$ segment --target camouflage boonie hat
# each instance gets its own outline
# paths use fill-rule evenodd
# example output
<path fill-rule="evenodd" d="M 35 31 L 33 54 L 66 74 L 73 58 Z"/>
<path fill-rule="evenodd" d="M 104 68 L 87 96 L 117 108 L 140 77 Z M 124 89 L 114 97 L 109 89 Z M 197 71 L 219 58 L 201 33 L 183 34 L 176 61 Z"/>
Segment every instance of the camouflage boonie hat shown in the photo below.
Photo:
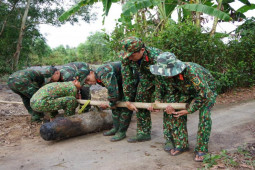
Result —
<path fill-rule="evenodd" d="M 157 57 L 157 61 L 156 65 L 151 65 L 150 68 L 151 73 L 156 75 L 167 76 L 172 76 L 170 77 L 180 74 L 186 67 L 185 63 L 177 59 L 175 55 L 172 53 L 168 52 L 164 52 Z"/>
<path fill-rule="evenodd" d="M 121 42 L 123 53 L 122 53 L 118 56 L 123 58 L 123 59 L 127 58 L 133 54 L 134 53 L 140 51 L 140 50 L 144 45 L 144 44 L 141 39 L 140 39 L 136 37 L 132 36 L 122 40 Z"/>
<path fill-rule="evenodd" d="M 51 81 L 51 79 L 52 75 L 56 72 L 54 71 L 58 71 L 56 70 L 58 69 L 53 66 L 50 66 L 46 67 L 46 69 L 42 71 L 42 73 L 45 78 L 45 84 Z"/>

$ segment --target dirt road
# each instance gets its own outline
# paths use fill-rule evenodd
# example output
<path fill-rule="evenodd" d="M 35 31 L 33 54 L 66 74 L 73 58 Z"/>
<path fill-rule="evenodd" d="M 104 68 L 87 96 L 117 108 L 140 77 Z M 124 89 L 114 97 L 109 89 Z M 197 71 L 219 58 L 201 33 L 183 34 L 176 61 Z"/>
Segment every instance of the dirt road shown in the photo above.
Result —
<path fill-rule="evenodd" d="M 0 169 L 24 169 L 28 170 L 33 169 L 73 169 L 77 170 L 92 169 L 104 169 L 108 170 L 123 169 L 145 169 L 149 170 L 162 169 L 195 169 L 201 167 L 201 163 L 197 163 L 193 161 L 193 151 L 196 141 L 196 134 L 198 122 L 198 112 L 188 116 L 188 124 L 190 151 L 178 156 L 174 157 L 163 151 L 162 147 L 164 142 L 162 127 L 162 113 L 152 113 L 152 140 L 145 142 L 132 144 L 127 142 L 126 139 L 122 141 L 113 143 L 109 141 L 110 137 L 103 136 L 102 132 L 82 136 L 62 141 L 52 142 L 47 142 L 40 138 L 38 130 L 41 125 L 29 123 L 30 116 L 27 114 L 22 105 L 18 105 L 0 104 Z M 237 104 L 227 106 L 225 105 L 216 105 L 212 113 L 213 124 L 209 148 L 209 152 L 216 152 L 225 149 L 233 149 L 245 143 L 255 143 L 255 101 L 253 96 L 252 100 Z M 0 88 L 0 99 L 5 100 L 20 101 L 19 96 L 6 89 L 6 85 Z M 128 128 L 127 137 L 135 135 L 136 131 L 136 118 L 134 114 L 129 130 Z"/>

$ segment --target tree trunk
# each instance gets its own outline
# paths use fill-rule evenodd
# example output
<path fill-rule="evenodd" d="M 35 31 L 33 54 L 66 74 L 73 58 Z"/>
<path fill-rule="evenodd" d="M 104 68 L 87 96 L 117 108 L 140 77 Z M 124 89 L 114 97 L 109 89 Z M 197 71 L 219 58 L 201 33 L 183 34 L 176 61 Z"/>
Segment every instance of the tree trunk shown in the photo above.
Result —
<path fill-rule="evenodd" d="M 1 29 L 0 36 L 0 38 L 5 28 L 7 21 L 8 18 L 14 10 L 16 5 L 18 1 L 16 1 L 13 6 L 10 12 L 6 17 L 3 23 L 3 25 Z"/>
<path fill-rule="evenodd" d="M 22 18 L 22 20 L 19 36 L 17 45 L 16 50 L 16 51 L 13 56 L 14 62 L 13 60 L 13 65 L 12 69 L 15 70 L 16 70 L 18 65 L 20 54 L 20 53 L 22 46 L 22 42 L 25 29 L 25 24 L 26 22 L 29 9 L 31 0 L 27 0 L 27 3 L 24 14 Z"/>
<path fill-rule="evenodd" d="M 210 32 L 210 37 L 211 37 L 215 34 L 218 21 L 218 17 L 215 17 L 214 20 L 213 26 Z M 217 9 L 220 10 L 222 5 L 222 0 L 218 0 L 218 4 Z"/>
<path fill-rule="evenodd" d="M 200 27 L 200 23 L 201 23 L 200 17 L 201 13 L 200 12 L 196 12 L 196 26 L 199 27 Z M 196 4 L 200 4 L 200 0 L 196 0 Z"/>

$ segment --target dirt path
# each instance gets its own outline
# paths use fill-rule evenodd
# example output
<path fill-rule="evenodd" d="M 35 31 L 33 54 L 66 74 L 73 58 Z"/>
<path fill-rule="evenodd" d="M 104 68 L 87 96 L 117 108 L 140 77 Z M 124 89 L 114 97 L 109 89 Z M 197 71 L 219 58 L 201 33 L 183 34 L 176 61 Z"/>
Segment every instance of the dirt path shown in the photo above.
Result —
<path fill-rule="evenodd" d="M 161 169 L 195 169 L 201 167 L 201 163 L 197 163 L 193 161 L 193 151 L 196 141 L 196 135 L 198 120 L 198 113 L 193 114 L 188 116 L 188 124 L 190 151 L 178 156 L 174 157 L 163 151 L 162 147 L 164 142 L 162 127 L 162 113 L 152 113 L 152 140 L 146 142 L 131 144 L 125 140 L 113 143 L 109 141 L 110 137 L 103 136 L 102 132 L 93 134 L 86 135 L 58 142 L 48 142 L 41 139 L 38 133 L 39 124 L 29 124 L 29 117 L 22 106 L 16 105 L 16 106 L 0 104 L 0 146 L 0 169 L 87 169 L 146 169 L 150 170 Z M 216 152 L 225 149 L 232 149 L 244 143 L 255 143 L 255 103 L 254 96 L 252 100 L 237 104 L 231 104 L 227 106 L 223 105 L 216 105 L 212 113 L 213 124 L 209 148 L 209 152 Z M 20 101 L 20 99 L 11 92 L 2 88 L 0 100 L 9 100 Z M 128 128 L 127 137 L 134 136 L 136 129 L 136 118 L 134 114 L 129 130 Z M 228 99 L 227 94 L 224 100 Z"/>

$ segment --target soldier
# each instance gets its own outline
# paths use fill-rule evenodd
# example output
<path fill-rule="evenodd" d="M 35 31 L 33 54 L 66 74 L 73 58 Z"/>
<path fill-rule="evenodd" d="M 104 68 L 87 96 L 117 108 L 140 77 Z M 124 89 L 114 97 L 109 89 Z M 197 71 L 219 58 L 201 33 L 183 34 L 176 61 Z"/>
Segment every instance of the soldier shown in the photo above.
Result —
<path fill-rule="evenodd" d="M 159 75 L 156 79 L 156 101 L 171 102 L 169 103 L 178 102 L 191 103 L 192 99 L 195 102 L 186 110 L 175 111 L 169 104 L 164 113 L 164 134 L 167 140 L 173 142 L 170 148 L 170 154 L 174 156 L 180 154 L 188 149 L 187 115 L 199 110 L 199 126 L 197 134 L 197 142 L 195 150 L 195 161 L 203 161 L 203 157 L 208 151 L 208 146 L 211 129 L 211 110 L 214 105 L 217 96 L 216 89 L 216 84 L 215 80 L 208 70 L 195 63 L 189 62 L 183 62 L 177 59 L 174 54 L 167 52 L 158 56 L 156 65 L 149 66 L 152 74 Z M 154 109 L 150 108 L 148 109 L 152 110 Z"/>
<path fill-rule="evenodd" d="M 94 72 L 95 71 L 90 71 L 90 73 L 87 77 L 85 81 L 86 84 L 92 85 L 97 83 L 102 86 L 107 88 L 108 90 L 108 95 L 109 105 L 101 105 L 100 107 L 103 109 L 110 108 L 112 109 L 113 127 L 110 131 L 103 133 L 104 136 L 109 136 L 114 135 L 111 139 L 112 142 L 121 140 L 125 138 L 126 136 L 126 132 L 129 126 L 133 112 L 126 108 L 116 108 L 117 101 L 123 101 L 122 75 L 121 74 L 121 63 L 119 62 L 110 62 L 112 63 L 105 64 L 101 66 Z"/>
<path fill-rule="evenodd" d="M 10 76 L 8 81 L 8 85 L 12 91 L 18 94 L 22 99 L 23 103 L 25 107 L 31 115 L 31 121 L 37 121 L 39 122 L 43 116 L 43 114 L 32 110 L 30 104 L 30 100 L 35 92 L 45 84 L 50 82 L 53 81 L 53 82 L 58 80 L 60 75 L 60 72 L 54 67 L 47 67 L 46 69 L 41 71 L 37 70 L 28 69 L 26 70 L 21 70 L 14 73 Z"/>
<path fill-rule="evenodd" d="M 72 81 L 76 78 L 77 75 L 86 74 L 89 69 L 89 64 L 88 64 L 84 62 L 73 62 L 66 64 L 62 66 L 59 70 L 60 72 L 60 78 L 59 82 L 63 82 Z M 91 87 L 84 85 L 81 89 L 80 91 L 82 100 L 83 99 L 91 99 L 90 91 L 89 88 Z"/>
<path fill-rule="evenodd" d="M 137 132 L 136 136 L 129 138 L 127 142 L 137 142 L 146 141 L 151 139 L 151 119 L 150 112 L 145 109 L 137 109 L 134 105 L 130 103 L 131 101 L 144 102 L 151 102 L 152 95 L 155 89 L 154 82 L 155 76 L 150 73 L 149 66 L 156 63 L 156 58 L 161 52 L 161 50 L 151 47 L 146 47 L 140 38 L 134 37 L 130 37 L 125 39 L 121 42 L 122 46 L 124 52 L 120 56 L 122 59 L 122 68 L 123 86 L 124 98 L 126 102 L 128 109 L 132 110 L 137 112 Z M 139 77 L 137 80 L 136 73 L 138 73 Z M 134 83 L 138 81 L 138 84 Z"/>
<path fill-rule="evenodd" d="M 76 99 L 77 98 L 77 93 L 81 88 L 84 83 L 85 79 L 89 72 L 88 70 L 87 73 L 85 73 L 77 77 L 75 80 L 67 82 L 56 82 L 48 84 L 39 89 L 33 96 L 30 101 L 31 108 L 36 111 L 39 112 L 50 112 L 52 117 L 56 116 L 56 112 L 61 109 L 65 110 L 65 115 L 69 116 L 75 114 L 75 110 L 78 104 Z"/>

